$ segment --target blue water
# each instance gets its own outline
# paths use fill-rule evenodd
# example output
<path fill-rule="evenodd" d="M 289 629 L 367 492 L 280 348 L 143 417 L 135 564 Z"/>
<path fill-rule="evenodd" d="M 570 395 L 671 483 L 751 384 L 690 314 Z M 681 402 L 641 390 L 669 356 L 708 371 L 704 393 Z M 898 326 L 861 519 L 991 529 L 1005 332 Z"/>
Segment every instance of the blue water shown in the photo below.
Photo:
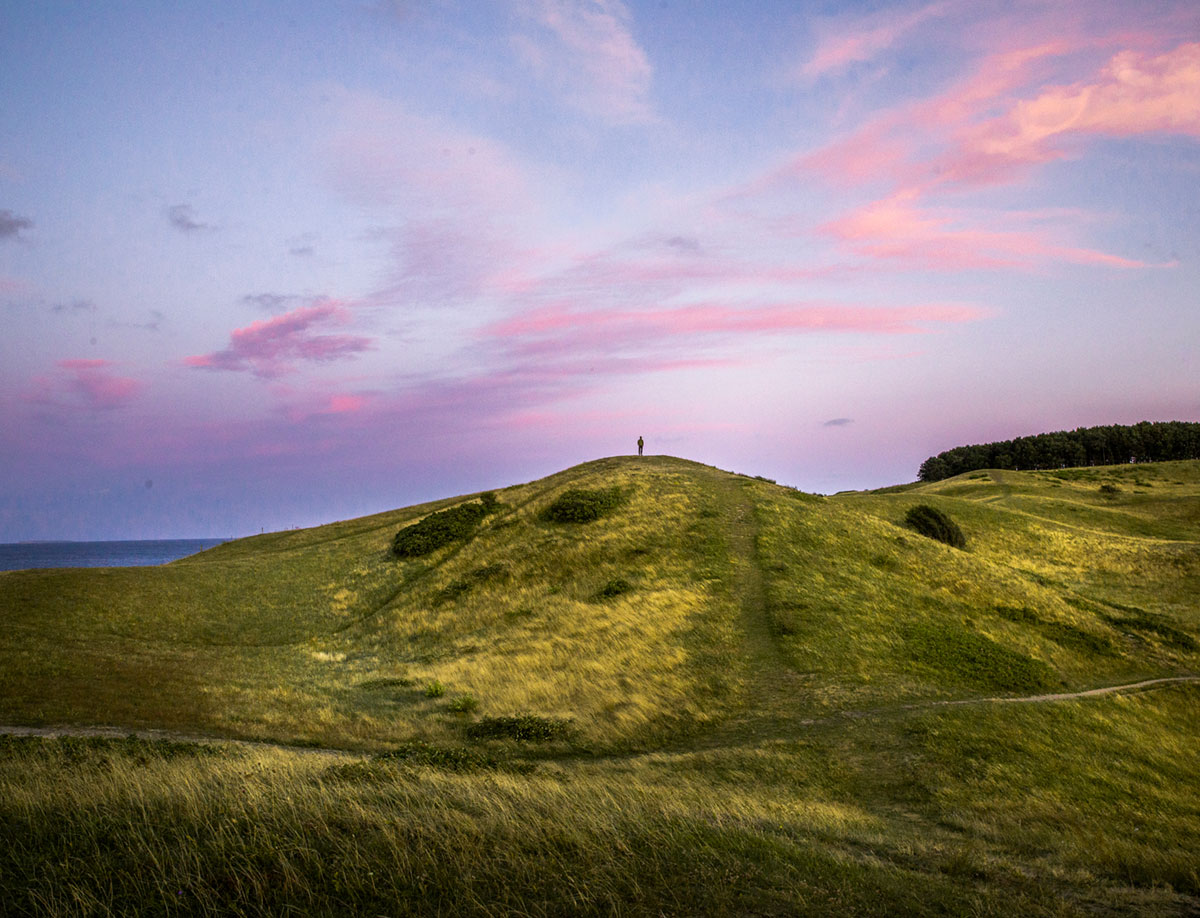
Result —
<path fill-rule="evenodd" d="M 40 568 L 73 567 L 115 567 L 156 565 L 166 563 L 224 543 L 228 539 L 178 539 L 173 540 L 54 542 L 0 543 L 0 571 Z"/>

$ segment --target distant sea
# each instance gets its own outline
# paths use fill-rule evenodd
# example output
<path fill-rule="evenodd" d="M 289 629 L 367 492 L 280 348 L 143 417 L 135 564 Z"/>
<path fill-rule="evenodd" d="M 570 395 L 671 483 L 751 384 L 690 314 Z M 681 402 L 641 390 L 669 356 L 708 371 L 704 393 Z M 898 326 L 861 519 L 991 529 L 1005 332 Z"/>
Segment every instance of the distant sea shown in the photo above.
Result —
<path fill-rule="evenodd" d="M 163 540 L 0 543 L 0 572 L 33 568 L 146 566 L 166 563 L 224 543 L 229 539 L 177 539 Z"/>

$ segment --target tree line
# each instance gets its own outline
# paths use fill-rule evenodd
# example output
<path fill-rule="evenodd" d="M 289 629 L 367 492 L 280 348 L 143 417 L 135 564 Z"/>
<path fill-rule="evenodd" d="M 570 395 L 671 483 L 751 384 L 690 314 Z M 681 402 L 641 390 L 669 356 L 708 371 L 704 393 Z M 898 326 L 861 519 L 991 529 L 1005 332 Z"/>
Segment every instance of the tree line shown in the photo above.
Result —
<path fill-rule="evenodd" d="M 1041 470 L 1083 466 L 1194 459 L 1200 458 L 1200 423 L 1172 421 L 1168 422 L 1143 422 L 1133 425 L 1107 425 L 1041 434 L 984 444 L 956 447 L 926 459 L 920 466 L 919 480 L 932 482 L 977 469 Z"/>

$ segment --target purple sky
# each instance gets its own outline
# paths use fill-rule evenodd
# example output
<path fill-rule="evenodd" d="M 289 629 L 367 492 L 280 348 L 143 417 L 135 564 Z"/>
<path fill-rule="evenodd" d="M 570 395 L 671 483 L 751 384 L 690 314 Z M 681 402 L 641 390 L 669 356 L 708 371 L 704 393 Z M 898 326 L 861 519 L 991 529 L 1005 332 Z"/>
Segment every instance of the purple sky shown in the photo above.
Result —
<path fill-rule="evenodd" d="M 567 0 L 98 3 L 7 0 L 0 16 L 0 540 L 226 536 L 324 522 L 539 477 L 589 458 L 632 452 L 641 434 L 650 453 L 669 453 L 824 493 L 910 481 L 926 456 L 956 445 L 1092 424 L 1200 418 L 1200 13 L 1196 0 L 946 0 L 894 3 Z"/>

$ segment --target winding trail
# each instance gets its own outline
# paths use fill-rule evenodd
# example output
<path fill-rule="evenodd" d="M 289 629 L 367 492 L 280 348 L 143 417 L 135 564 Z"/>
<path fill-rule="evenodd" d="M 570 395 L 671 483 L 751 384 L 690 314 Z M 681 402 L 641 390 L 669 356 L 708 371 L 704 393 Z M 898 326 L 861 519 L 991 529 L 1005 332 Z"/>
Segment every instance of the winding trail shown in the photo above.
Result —
<path fill-rule="evenodd" d="M 1133 683 L 1101 687 L 1075 692 L 1046 694 L 1018 697 L 1009 697 L 999 696 L 970 699 L 937 701 L 909 707 L 922 707 L 963 705 L 987 703 L 1038 703 L 1077 699 L 1119 693 L 1133 692 L 1160 685 L 1195 682 L 1200 681 L 1200 676 L 1191 675 L 1155 678 Z"/>
<path fill-rule="evenodd" d="M 65 737 L 90 737 L 120 739 L 134 737 L 144 740 L 160 740 L 211 745 L 227 745 L 260 750 L 284 750 L 300 755 L 339 758 L 360 757 L 371 754 L 365 751 L 324 747 L 295 746 L 263 740 L 253 740 L 189 734 L 157 729 L 131 729 L 112 726 L 91 726 L 59 725 L 39 727 L 0 724 L 0 735 L 52 738 Z M 956 706 L 991 704 L 1046 703 L 1076 700 L 1107 695 L 1145 691 L 1165 686 L 1200 682 L 1200 675 L 1181 675 L 1099 687 L 1073 692 L 1014 697 L 996 696 L 946 700 L 936 700 L 868 709 L 836 712 L 822 717 L 790 720 L 787 726 L 800 727 L 831 723 L 844 719 L 856 719 L 893 713 Z M 763 715 L 736 716 L 730 721 L 739 733 L 754 726 Z M 729 730 L 719 728 L 701 741 L 703 746 L 721 745 L 713 739 L 730 739 Z"/>

